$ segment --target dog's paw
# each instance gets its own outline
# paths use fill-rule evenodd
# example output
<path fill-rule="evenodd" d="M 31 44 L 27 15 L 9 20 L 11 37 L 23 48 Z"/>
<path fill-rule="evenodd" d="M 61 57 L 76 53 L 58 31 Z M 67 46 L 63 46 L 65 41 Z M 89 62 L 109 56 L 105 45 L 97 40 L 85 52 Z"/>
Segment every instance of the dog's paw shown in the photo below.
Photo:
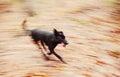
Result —
<path fill-rule="evenodd" d="M 67 62 L 63 61 L 61 61 L 65 64 L 67 64 Z"/>
<path fill-rule="evenodd" d="M 67 62 L 62 59 L 61 62 L 65 64 L 67 64 Z"/>

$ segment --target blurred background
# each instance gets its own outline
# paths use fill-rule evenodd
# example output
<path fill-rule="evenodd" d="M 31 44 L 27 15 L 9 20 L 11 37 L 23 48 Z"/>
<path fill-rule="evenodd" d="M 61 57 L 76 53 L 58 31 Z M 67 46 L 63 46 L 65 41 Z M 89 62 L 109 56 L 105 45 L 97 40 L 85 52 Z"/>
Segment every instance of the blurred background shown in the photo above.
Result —
<path fill-rule="evenodd" d="M 0 77 L 120 77 L 120 0 L 0 0 Z M 64 64 L 59 61 L 54 55 L 48 56 L 52 59 L 48 61 L 44 60 L 42 55 L 40 51 L 31 41 L 31 38 L 26 34 L 21 25 L 24 19 L 27 19 L 27 28 L 30 29 L 34 29 L 36 28 L 44 30 L 51 31 L 52 33 L 53 28 L 55 28 L 61 31 L 63 31 L 66 37 L 70 44 L 65 48 L 64 48 L 60 45 L 59 44 L 55 50 L 58 54 L 60 54 L 67 63 L 68 64 Z"/>

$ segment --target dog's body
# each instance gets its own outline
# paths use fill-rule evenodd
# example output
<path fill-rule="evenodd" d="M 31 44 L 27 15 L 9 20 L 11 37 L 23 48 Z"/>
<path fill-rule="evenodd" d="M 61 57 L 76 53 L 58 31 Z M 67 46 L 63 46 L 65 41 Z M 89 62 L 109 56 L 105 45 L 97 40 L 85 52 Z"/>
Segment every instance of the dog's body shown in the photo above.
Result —
<path fill-rule="evenodd" d="M 59 59 L 63 62 L 65 63 L 62 58 L 62 57 L 57 54 L 56 54 L 54 50 L 57 45 L 61 43 L 62 43 L 64 47 L 68 44 L 68 43 L 65 38 L 65 37 L 62 31 L 58 31 L 55 29 L 54 28 L 53 32 L 50 32 L 37 29 L 29 30 L 26 29 L 26 21 L 25 19 L 22 25 L 24 30 L 29 31 L 30 31 L 31 34 L 30 34 L 35 44 L 41 49 L 40 44 L 41 42 L 41 44 L 46 51 L 45 45 L 49 47 L 48 48 L 50 52 L 47 54 L 49 55 L 53 54 Z"/>

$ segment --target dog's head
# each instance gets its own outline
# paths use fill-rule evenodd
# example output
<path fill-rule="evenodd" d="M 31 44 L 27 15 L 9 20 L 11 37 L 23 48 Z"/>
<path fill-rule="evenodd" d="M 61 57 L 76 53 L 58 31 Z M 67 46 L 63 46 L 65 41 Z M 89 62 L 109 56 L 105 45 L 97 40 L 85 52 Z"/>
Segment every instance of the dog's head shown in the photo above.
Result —
<path fill-rule="evenodd" d="M 60 44 L 64 47 L 68 44 L 67 40 L 66 40 L 63 32 L 61 31 L 57 31 L 56 29 L 52 30 L 54 31 L 54 34 L 57 42 L 60 43 L 62 43 Z"/>

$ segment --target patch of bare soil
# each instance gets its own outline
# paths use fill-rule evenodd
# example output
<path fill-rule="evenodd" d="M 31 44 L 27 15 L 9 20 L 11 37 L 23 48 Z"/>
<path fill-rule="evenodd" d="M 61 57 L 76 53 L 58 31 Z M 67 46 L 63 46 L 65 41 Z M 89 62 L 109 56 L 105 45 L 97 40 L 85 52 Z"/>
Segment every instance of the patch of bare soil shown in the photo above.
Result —
<path fill-rule="evenodd" d="M 59 0 L 61 1 L 55 0 L 6 0 L 6 2 L 1 0 L 0 7 L 0 61 L 0 77 L 120 77 L 120 29 L 119 22 L 111 18 L 110 14 L 111 12 L 111 8 L 107 6 L 107 2 L 104 0 L 74 0 L 76 1 L 70 0 Z M 48 61 L 44 60 L 43 56 L 39 49 L 31 42 L 31 38 L 22 30 L 21 25 L 22 21 L 27 18 L 28 22 L 27 24 L 29 29 L 39 28 L 44 30 L 51 31 L 55 28 L 59 30 L 62 30 L 66 36 L 66 38 L 69 42 L 69 45 L 65 48 L 64 48 L 60 45 L 59 44 L 55 50 L 58 54 L 60 54 L 67 63 L 68 64 L 64 64 L 57 59 L 54 55 L 48 56 L 52 59 Z M 9 13 L 4 11 L 9 10 Z"/>

